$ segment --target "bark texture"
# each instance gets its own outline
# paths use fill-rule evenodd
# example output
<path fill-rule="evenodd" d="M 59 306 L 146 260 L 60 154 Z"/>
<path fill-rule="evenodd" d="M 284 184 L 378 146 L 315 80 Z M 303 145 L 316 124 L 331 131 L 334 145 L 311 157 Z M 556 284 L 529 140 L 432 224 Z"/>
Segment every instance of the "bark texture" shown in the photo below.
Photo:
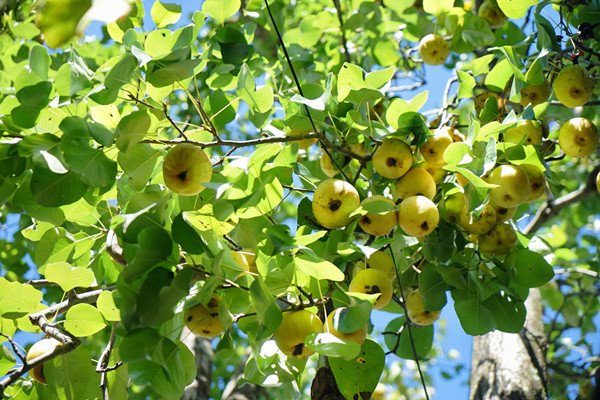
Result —
<path fill-rule="evenodd" d="M 548 398 L 545 356 L 545 339 L 540 296 L 538 289 L 532 289 L 526 302 L 527 316 L 524 328 L 517 334 L 512 334 L 495 331 L 482 336 L 474 337 L 470 386 L 471 386 L 470 400 L 544 400 Z"/>
<path fill-rule="evenodd" d="M 195 380 L 191 384 L 186 387 L 184 394 L 181 400 L 208 400 L 210 397 L 210 388 L 212 376 L 212 363 L 214 355 L 210 340 L 197 336 L 184 327 L 181 338 L 182 342 L 188 347 L 195 357 L 197 371 Z"/>

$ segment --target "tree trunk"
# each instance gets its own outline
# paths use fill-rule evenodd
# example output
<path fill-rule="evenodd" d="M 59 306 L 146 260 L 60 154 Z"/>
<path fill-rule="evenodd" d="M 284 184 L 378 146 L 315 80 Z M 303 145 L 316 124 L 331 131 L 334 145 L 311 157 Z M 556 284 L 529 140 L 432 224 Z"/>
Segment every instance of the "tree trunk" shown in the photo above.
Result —
<path fill-rule="evenodd" d="M 197 372 L 195 380 L 191 384 L 186 387 L 184 394 L 181 400 L 208 400 L 210 397 L 210 390 L 212 375 L 212 363 L 214 355 L 210 340 L 197 336 L 184 327 L 181 337 L 182 342 L 186 345 L 195 356 Z"/>
<path fill-rule="evenodd" d="M 474 337 L 470 386 L 471 387 L 470 400 L 538 400 L 548 399 L 546 377 L 545 346 L 546 341 L 542 319 L 542 310 L 540 294 L 537 289 L 532 289 L 526 302 L 527 316 L 524 328 L 517 334 L 512 334 L 495 331 L 482 336 Z"/>

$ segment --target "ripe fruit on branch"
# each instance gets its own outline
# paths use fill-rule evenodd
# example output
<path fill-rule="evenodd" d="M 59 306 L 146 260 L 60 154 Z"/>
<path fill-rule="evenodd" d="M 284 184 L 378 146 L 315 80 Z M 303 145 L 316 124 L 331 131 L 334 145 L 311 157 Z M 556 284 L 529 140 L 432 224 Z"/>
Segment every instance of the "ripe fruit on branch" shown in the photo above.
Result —
<path fill-rule="evenodd" d="M 209 158 L 205 152 L 199 147 L 188 143 L 183 143 L 177 145 L 169 151 L 164 159 L 162 168 L 164 181 L 167 187 L 175 193 L 188 196 L 195 195 L 199 193 L 205 189 L 204 183 L 210 182 L 212 175 L 212 166 Z"/>
<path fill-rule="evenodd" d="M 61 342 L 53 338 L 45 338 L 33 344 L 30 348 L 27 354 L 26 359 L 28 362 L 32 360 L 41 356 L 47 355 L 53 352 L 57 346 L 63 345 Z M 44 363 L 33 368 L 30 373 L 33 378 L 37 381 L 43 384 L 47 384 L 43 371 Z"/>
<path fill-rule="evenodd" d="M 357 263 L 354 269 L 353 274 L 354 277 L 360 271 L 366 268 L 375 269 L 381 271 L 387 275 L 390 280 L 393 280 L 396 276 L 396 270 L 394 262 L 391 256 L 383 251 L 376 251 L 370 255 L 367 259 L 366 267 L 363 261 Z"/>
<path fill-rule="evenodd" d="M 495 0 L 485 0 L 481 5 L 478 10 L 478 16 L 482 17 L 489 23 L 491 28 L 498 28 L 502 26 L 507 22 L 508 18 L 502 11 Z"/>
<path fill-rule="evenodd" d="M 189 330 L 197 335 L 204 337 L 214 337 L 220 335 L 224 330 L 218 314 L 218 309 L 220 301 L 220 297 L 216 294 L 213 294 L 210 301 L 206 306 L 202 304 L 197 304 L 184 310 L 184 320 L 185 324 Z"/>
<path fill-rule="evenodd" d="M 383 177 L 391 179 L 397 179 L 406 173 L 411 167 L 413 160 L 412 153 L 409 146 L 402 140 L 394 138 L 385 138 L 382 142 L 381 146 L 375 152 L 372 159 L 373 165 L 376 171 Z"/>
<path fill-rule="evenodd" d="M 258 274 L 256 263 L 256 255 L 252 249 L 244 249 L 240 251 L 231 251 L 232 256 L 235 263 L 239 266 L 246 271 L 256 274 Z"/>
<path fill-rule="evenodd" d="M 397 211 L 390 211 L 380 214 L 368 214 L 361 216 L 358 222 L 363 231 L 374 236 L 383 236 L 389 234 L 397 224 Z M 376 201 L 384 202 L 395 208 L 395 203 L 390 199 L 381 195 L 374 195 L 364 199 L 361 203 L 361 205 L 367 204 Z"/>
<path fill-rule="evenodd" d="M 348 216 L 358 208 L 360 204 L 360 199 L 357 191 L 351 184 L 345 181 L 334 179 L 329 179 L 320 183 L 317 187 L 314 193 L 312 207 L 313 213 L 319 224 L 328 229 L 336 229 L 345 226 L 349 224 Z"/>
<path fill-rule="evenodd" d="M 491 190 L 489 194 L 492 205 L 510 208 L 515 207 L 524 202 L 530 191 L 530 183 L 527 174 L 514 165 L 500 165 L 492 170 L 489 174 L 483 178 L 490 184 L 495 184 L 499 186 Z"/>
<path fill-rule="evenodd" d="M 418 288 L 417 290 L 410 291 L 406 296 L 405 301 L 405 305 L 408 319 L 414 324 L 420 326 L 427 326 L 432 324 L 439 319 L 442 310 L 426 310 L 424 304 L 422 295 Z"/>
<path fill-rule="evenodd" d="M 538 199 L 544 192 L 546 185 L 546 180 L 543 172 L 536 166 L 532 164 L 522 164 L 518 166 L 521 170 L 527 174 L 530 184 L 530 191 L 529 195 L 525 198 L 524 202 L 527 203 Z"/>
<path fill-rule="evenodd" d="M 312 312 L 304 310 L 284 312 L 281 324 L 274 334 L 274 339 L 279 349 L 290 358 L 303 359 L 308 357 L 314 353 L 314 352 L 305 346 L 304 342 L 307 335 L 314 333 L 322 333 L 324 328 L 323 324 L 319 318 Z"/>
<path fill-rule="evenodd" d="M 329 177 L 332 178 L 340 173 L 340 172 L 336 166 L 334 165 L 333 161 L 329 155 L 325 153 L 323 153 L 320 158 L 319 163 L 320 163 L 320 167 L 324 174 Z"/>
<path fill-rule="evenodd" d="M 492 229 L 496 222 L 497 218 L 495 209 L 492 205 L 488 203 L 478 217 L 475 217 L 468 214 L 466 204 L 460 217 L 460 225 L 468 232 L 475 235 L 480 235 L 485 233 Z"/>
<path fill-rule="evenodd" d="M 558 136 L 560 148 L 568 155 L 574 157 L 578 157 L 589 156 L 595 151 L 598 146 L 599 140 L 599 135 L 598 128 L 589 120 L 585 118 L 572 118 L 560 127 Z"/>
<path fill-rule="evenodd" d="M 414 167 L 396 181 L 392 187 L 392 193 L 395 199 L 405 199 L 412 196 L 421 195 L 431 199 L 435 196 L 436 190 L 436 183 L 432 175 L 426 170 L 420 167 Z"/>
<path fill-rule="evenodd" d="M 524 87 L 521 91 L 521 99 L 520 104 L 524 107 L 529 104 L 533 107 L 548 100 L 550 93 L 550 89 L 548 81 L 545 80 L 542 84 L 538 85 L 528 85 Z"/>
<path fill-rule="evenodd" d="M 496 224 L 499 224 L 505 222 L 509 220 L 513 217 L 516 212 L 516 207 L 510 208 L 508 208 L 500 206 L 495 206 L 493 205 L 496 211 Z"/>
<path fill-rule="evenodd" d="M 378 269 L 368 269 L 360 270 L 354 277 L 350 283 L 348 291 L 353 292 L 369 294 L 380 294 L 373 306 L 373 309 L 379 309 L 385 307 L 391 299 L 393 291 L 392 280 L 383 272 Z"/>
<path fill-rule="evenodd" d="M 324 330 L 328 332 L 341 339 L 354 342 L 360 345 L 364 343 L 367 333 L 367 324 L 363 325 L 362 327 L 355 331 L 347 333 L 342 333 L 335 329 L 334 324 L 334 318 L 339 318 L 340 309 L 336 309 L 329 313 L 326 321 L 324 325 Z"/>
<path fill-rule="evenodd" d="M 543 136 L 541 127 L 538 121 L 524 120 L 526 121 L 522 121 L 516 126 L 507 130 L 504 134 L 504 141 L 512 143 L 521 143 L 533 145 L 541 145 L 542 137 Z"/>
<path fill-rule="evenodd" d="M 420 148 L 421 154 L 426 161 L 432 165 L 440 166 L 445 164 L 445 161 L 443 157 L 444 152 L 448 146 L 454 142 L 451 136 L 447 132 L 446 130 L 440 130 L 435 132 L 433 136 L 427 139 L 425 143 Z"/>
<path fill-rule="evenodd" d="M 458 192 L 450 195 L 446 198 L 444 203 L 446 214 L 446 220 L 449 222 L 458 224 L 460 223 L 462 214 L 465 213 L 466 204 L 465 201 L 465 197 L 462 192 Z"/>
<path fill-rule="evenodd" d="M 423 237 L 433 232 L 438 225 L 439 221 L 439 212 L 435 204 L 429 198 L 422 196 L 413 196 L 401 201 L 398 216 L 399 224 L 406 234 L 417 237 Z"/>
<path fill-rule="evenodd" d="M 303 139 L 295 141 L 298 145 L 299 149 L 306 149 L 317 142 L 319 140 L 315 138 L 316 139 Z M 312 130 L 308 129 L 303 130 L 295 128 L 291 128 L 293 129 L 286 135 L 293 136 L 295 136 L 308 134 L 312 132 Z"/>
<path fill-rule="evenodd" d="M 430 65 L 439 65 L 444 64 L 450 52 L 448 43 L 446 41 L 443 37 L 437 34 L 428 34 L 422 38 L 419 44 L 418 51 L 421 58 L 424 63 Z"/>
<path fill-rule="evenodd" d="M 559 102 L 567 107 L 573 108 L 584 105 L 592 96 L 594 88 L 594 79 L 586 69 L 579 65 L 572 65 L 562 69 L 555 79 L 553 84 L 554 92 Z"/>
<path fill-rule="evenodd" d="M 504 255 L 515 249 L 517 241 L 517 236 L 512 226 L 507 223 L 503 223 L 494 226 L 489 232 L 478 236 L 478 244 L 480 252 L 483 254 L 491 257 Z"/>

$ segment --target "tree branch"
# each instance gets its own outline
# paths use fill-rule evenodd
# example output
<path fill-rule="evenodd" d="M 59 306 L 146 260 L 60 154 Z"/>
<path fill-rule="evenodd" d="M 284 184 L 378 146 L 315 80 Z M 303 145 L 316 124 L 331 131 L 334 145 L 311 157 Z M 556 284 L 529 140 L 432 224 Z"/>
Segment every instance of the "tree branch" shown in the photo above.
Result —
<path fill-rule="evenodd" d="M 116 323 L 113 323 L 109 340 L 104 350 L 99 359 L 97 364 L 96 371 L 101 374 L 100 387 L 102 392 L 103 400 L 110 400 L 108 384 L 107 377 L 108 372 L 116 369 L 122 365 L 122 362 L 118 362 L 112 367 L 108 367 L 109 360 L 111 355 L 116 337 Z"/>
<path fill-rule="evenodd" d="M 584 199 L 597 192 L 596 183 L 596 178 L 600 170 L 600 165 L 598 165 L 589 174 L 584 185 L 578 189 L 555 200 L 549 200 L 539 208 L 535 216 L 523 231 L 524 234 L 530 234 L 535 232 L 549 220 L 558 215 L 559 212 L 565 208 L 582 201 Z"/>

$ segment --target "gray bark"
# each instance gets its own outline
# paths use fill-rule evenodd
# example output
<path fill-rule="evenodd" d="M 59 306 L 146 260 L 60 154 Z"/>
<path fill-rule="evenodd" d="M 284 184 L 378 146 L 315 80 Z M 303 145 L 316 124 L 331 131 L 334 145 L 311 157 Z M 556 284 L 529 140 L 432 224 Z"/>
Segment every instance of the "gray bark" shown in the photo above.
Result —
<path fill-rule="evenodd" d="M 184 394 L 181 400 L 208 400 L 210 397 L 210 388 L 212 376 L 212 369 L 214 353 L 209 339 L 197 336 L 192 333 L 184 326 L 181 338 L 182 342 L 186 345 L 195 356 L 197 372 L 195 380 L 191 384 L 186 387 Z"/>
<path fill-rule="evenodd" d="M 470 400 L 544 400 L 548 398 L 545 353 L 545 345 L 546 341 L 542 319 L 542 309 L 539 290 L 532 289 L 526 302 L 527 316 L 524 328 L 517 334 L 512 334 L 495 331 L 482 336 L 474 337 L 470 386 L 471 386 Z"/>

